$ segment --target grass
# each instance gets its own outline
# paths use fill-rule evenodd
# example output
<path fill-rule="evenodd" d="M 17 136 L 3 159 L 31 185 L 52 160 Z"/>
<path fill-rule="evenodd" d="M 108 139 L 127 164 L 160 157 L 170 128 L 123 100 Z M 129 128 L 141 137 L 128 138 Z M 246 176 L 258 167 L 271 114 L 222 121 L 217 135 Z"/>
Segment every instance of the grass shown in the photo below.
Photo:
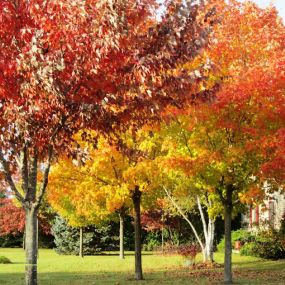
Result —
<path fill-rule="evenodd" d="M 82 259 L 76 256 L 61 256 L 50 250 L 41 249 L 39 253 L 39 285 L 112 285 L 164 285 L 168 284 L 183 285 L 193 284 L 200 285 L 206 284 L 210 285 L 215 284 L 222 284 L 223 276 L 222 268 L 218 268 L 214 269 L 208 268 L 197 270 L 187 269 L 182 266 L 182 259 L 177 256 L 163 256 L 148 254 L 144 254 L 143 259 L 143 267 L 145 280 L 141 281 L 136 281 L 133 279 L 134 257 L 132 253 L 128 253 L 125 260 L 120 260 L 116 254 L 108 254 L 100 256 L 87 256 Z M 234 281 L 238 284 L 285 284 L 285 260 L 277 261 L 267 261 L 251 257 L 244 257 L 237 254 L 233 254 Z M 20 285 L 24 284 L 24 251 L 20 249 L 0 249 L 0 254 L 9 258 L 14 264 L 0 264 L 0 285 Z M 217 262 L 222 263 L 223 259 L 222 254 L 218 253 L 214 256 Z"/>

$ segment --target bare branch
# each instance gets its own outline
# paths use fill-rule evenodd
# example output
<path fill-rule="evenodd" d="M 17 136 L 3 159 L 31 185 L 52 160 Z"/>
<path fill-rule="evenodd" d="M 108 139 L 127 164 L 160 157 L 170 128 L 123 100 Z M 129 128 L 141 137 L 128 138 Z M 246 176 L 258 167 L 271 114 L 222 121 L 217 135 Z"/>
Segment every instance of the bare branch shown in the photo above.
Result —
<path fill-rule="evenodd" d="M 197 196 L 196 198 L 198 207 L 200 214 L 202 222 L 204 234 L 204 235 L 206 239 L 208 235 L 207 232 L 207 226 L 205 217 L 202 207 L 200 199 L 198 195 Z"/>
<path fill-rule="evenodd" d="M 29 185 L 30 183 L 29 187 L 34 188 L 36 187 L 37 181 L 37 177 L 38 161 L 38 150 L 35 146 L 34 151 L 33 159 L 32 161 L 30 170 Z"/>
<path fill-rule="evenodd" d="M 21 186 L 25 194 L 26 193 L 28 192 L 28 182 L 29 178 L 28 165 L 28 150 L 26 145 L 25 145 L 22 152 L 21 153 L 21 162 L 20 169 L 21 167 L 22 184 Z"/>
<path fill-rule="evenodd" d="M 53 146 L 50 144 L 49 143 L 48 150 L 48 157 L 47 164 L 45 168 L 43 178 L 39 192 L 38 196 L 34 205 L 35 205 L 35 208 L 38 209 L 40 205 L 44 195 L 47 187 L 49 174 L 52 161 L 53 153 Z"/>
<path fill-rule="evenodd" d="M 185 145 L 190 155 L 190 157 L 194 157 L 194 155 L 190 147 L 189 146 L 187 138 L 185 133 L 183 129 L 182 131 L 182 135 L 185 143 Z"/>
<path fill-rule="evenodd" d="M 181 208 L 175 201 L 168 191 L 164 185 L 163 188 L 166 194 L 170 201 L 175 207 L 181 215 L 187 222 L 190 226 L 200 246 L 202 250 L 203 253 L 205 249 L 205 248 L 194 226 L 192 223 L 185 214 Z"/>
<path fill-rule="evenodd" d="M 239 204 L 240 203 L 240 199 L 235 199 L 237 200 L 233 201 L 232 205 L 235 206 Z"/>

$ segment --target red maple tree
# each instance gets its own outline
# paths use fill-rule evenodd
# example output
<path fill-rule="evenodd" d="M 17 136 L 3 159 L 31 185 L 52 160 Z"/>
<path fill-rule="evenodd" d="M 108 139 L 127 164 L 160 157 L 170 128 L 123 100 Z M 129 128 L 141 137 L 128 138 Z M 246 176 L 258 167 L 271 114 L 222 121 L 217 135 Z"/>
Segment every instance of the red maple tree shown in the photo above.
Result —
<path fill-rule="evenodd" d="M 207 43 L 207 38 L 212 22 L 213 11 L 205 11 L 204 6 L 195 4 L 195 1 L 165 1 L 166 12 L 162 15 L 161 20 L 157 20 L 158 5 L 155 0 L 124 1 L 102 0 L 49 0 L 3 0 L 0 4 L 0 36 L 1 40 L 0 61 L 0 138 L 0 160 L 7 183 L 25 210 L 26 220 L 26 285 L 37 285 L 36 219 L 48 182 L 49 171 L 53 158 L 62 151 L 73 154 L 70 143 L 75 132 L 86 126 L 106 135 L 115 129 L 123 129 L 128 125 L 142 124 L 150 120 L 157 120 L 164 107 L 169 104 L 181 105 L 193 93 L 198 93 L 196 84 L 202 80 L 204 67 L 199 67 L 199 76 L 193 76 L 183 69 L 183 64 L 192 60 Z M 21 191 L 16 185 L 13 178 L 14 173 L 21 174 Z"/>
<path fill-rule="evenodd" d="M 8 198 L 3 198 L 1 199 L 0 200 L 0 236 L 4 236 L 9 234 L 16 235 L 24 232 L 25 224 L 25 213 L 23 209 L 14 205 L 12 200 Z"/>

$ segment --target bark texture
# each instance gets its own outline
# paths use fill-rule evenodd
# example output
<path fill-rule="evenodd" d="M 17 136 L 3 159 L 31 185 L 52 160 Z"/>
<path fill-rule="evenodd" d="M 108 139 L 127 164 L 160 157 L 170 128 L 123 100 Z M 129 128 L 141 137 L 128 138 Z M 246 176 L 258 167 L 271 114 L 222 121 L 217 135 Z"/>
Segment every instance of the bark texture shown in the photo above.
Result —
<path fill-rule="evenodd" d="M 84 256 L 83 249 L 84 251 L 83 244 L 83 229 L 84 228 L 80 227 L 80 233 L 79 248 L 79 255 L 82 259 Z"/>
<path fill-rule="evenodd" d="M 124 259 L 125 258 L 124 251 L 124 222 L 125 212 L 123 208 L 119 213 L 120 227 L 119 240 L 120 238 L 120 256 L 119 254 L 120 259 Z"/>
<path fill-rule="evenodd" d="M 34 209 L 26 209 L 26 222 L 25 235 L 26 257 L 26 265 L 25 269 L 26 275 L 26 285 L 37 285 L 37 252 L 38 248 L 37 243 L 37 211 Z"/>
<path fill-rule="evenodd" d="M 37 219 L 38 211 L 45 193 L 48 182 L 48 178 L 53 155 L 53 148 L 52 144 L 47 146 L 47 158 L 45 168 L 44 168 L 42 181 L 39 184 L 38 177 L 39 159 L 37 146 L 28 150 L 26 143 L 20 153 L 20 158 L 18 162 L 19 169 L 21 173 L 21 178 L 22 182 L 21 186 L 21 190 L 16 187 L 18 187 L 14 182 L 13 176 L 11 171 L 10 162 L 6 158 L 1 147 L 0 150 L 0 160 L 4 173 L 5 179 L 17 199 L 25 210 L 25 242 L 26 258 L 25 277 L 26 285 L 37 285 L 37 265 L 38 249 L 37 234 L 38 228 Z"/>
<path fill-rule="evenodd" d="M 141 217 L 140 210 L 141 198 L 142 192 L 138 189 L 140 188 L 136 187 L 132 197 L 135 213 L 134 220 L 135 240 L 135 279 L 138 280 L 143 280 L 142 266 L 141 245 Z"/>
<path fill-rule="evenodd" d="M 207 222 L 202 206 L 199 196 L 197 196 L 197 203 L 203 227 L 203 231 L 204 235 L 205 243 L 203 254 L 203 258 L 204 262 L 207 261 L 214 262 L 213 253 L 214 240 L 215 226 L 215 221 L 209 217 Z M 208 207 L 210 207 L 211 202 L 207 202 Z"/>
<path fill-rule="evenodd" d="M 232 212 L 233 207 L 232 202 L 232 193 L 231 189 L 227 189 L 226 192 L 226 200 L 224 206 L 224 216 L 225 236 L 225 245 L 224 266 L 224 283 L 227 284 L 232 284 L 233 279 L 232 278 L 232 253 L 231 236 L 231 232 Z"/>

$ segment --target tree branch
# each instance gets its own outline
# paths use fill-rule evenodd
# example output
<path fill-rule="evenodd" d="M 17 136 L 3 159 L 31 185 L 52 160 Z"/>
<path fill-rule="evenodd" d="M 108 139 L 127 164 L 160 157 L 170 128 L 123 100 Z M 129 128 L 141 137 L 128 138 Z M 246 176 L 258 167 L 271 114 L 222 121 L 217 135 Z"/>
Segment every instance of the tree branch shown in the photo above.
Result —
<path fill-rule="evenodd" d="M 208 238 L 208 234 L 206 221 L 204 213 L 202 207 L 201 202 L 199 196 L 197 196 L 197 203 L 201 218 L 203 227 L 204 235 L 206 241 Z"/>
<path fill-rule="evenodd" d="M 34 152 L 32 160 L 30 165 L 30 169 L 28 175 L 28 188 L 25 196 L 25 200 L 33 203 L 35 200 L 37 188 L 37 182 L 38 164 L 38 151 L 36 147 L 34 147 Z"/>
<path fill-rule="evenodd" d="M 25 145 L 21 154 L 22 154 L 21 164 L 20 166 L 21 168 L 22 184 L 21 186 L 25 194 L 28 192 L 28 182 L 29 178 L 28 165 L 28 150 L 26 145 Z"/>
<path fill-rule="evenodd" d="M 34 205 L 35 205 L 35 208 L 38 209 L 40 205 L 44 195 L 47 187 L 49 174 L 52 161 L 53 153 L 53 146 L 50 144 L 49 143 L 48 150 L 48 159 L 47 164 L 45 168 L 43 178 L 39 192 L 38 196 Z"/>
<path fill-rule="evenodd" d="M 238 205 L 240 202 L 240 201 L 241 200 L 237 199 L 231 204 L 234 206 Z"/>
<path fill-rule="evenodd" d="M 225 198 L 223 196 L 222 192 L 219 188 L 215 188 L 215 189 L 218 194 L 218 196 L 219 196 L 222 203 L 223 204 L 225 205 L 227 202 Z"/>
<path fill-rule="evenodd" d="M 193 153 L 190 147 L 189 146 L 186 135 L 183 129 L 182 131 L 182 135 L 185 142 L 185 145 L 190 155 L 190 157 L 194 157 Z"/>
<path fill-rule="evenodd" d="M 178 204 L 177 204 L 168 191 L 164 185 L 163 188 L 166 194 L 170 201 L 175 207 L 181 215 L 187 222 L 190 226 L 198 242 L 199 243 L 203 253 L 204 253 L 205 248 L 194 226 L 190 220 L 187 217 L 183 211 Z"/>
<path fill-rule="evenodd" d="M 0 161 L 2 165 L 4 172 L 6 182 L 8 183 L 11 189 L 14 193 L 14 194 L 18 200 L 22 205 L 24 207 L 25 207 L 25 203 L 24 198 L 21 194 L 16 187 L 12 177 L 11 171 L 10 171 L 8 163 L 4 157 L 2 150 L 1 148 L 0 150 Z"/>

